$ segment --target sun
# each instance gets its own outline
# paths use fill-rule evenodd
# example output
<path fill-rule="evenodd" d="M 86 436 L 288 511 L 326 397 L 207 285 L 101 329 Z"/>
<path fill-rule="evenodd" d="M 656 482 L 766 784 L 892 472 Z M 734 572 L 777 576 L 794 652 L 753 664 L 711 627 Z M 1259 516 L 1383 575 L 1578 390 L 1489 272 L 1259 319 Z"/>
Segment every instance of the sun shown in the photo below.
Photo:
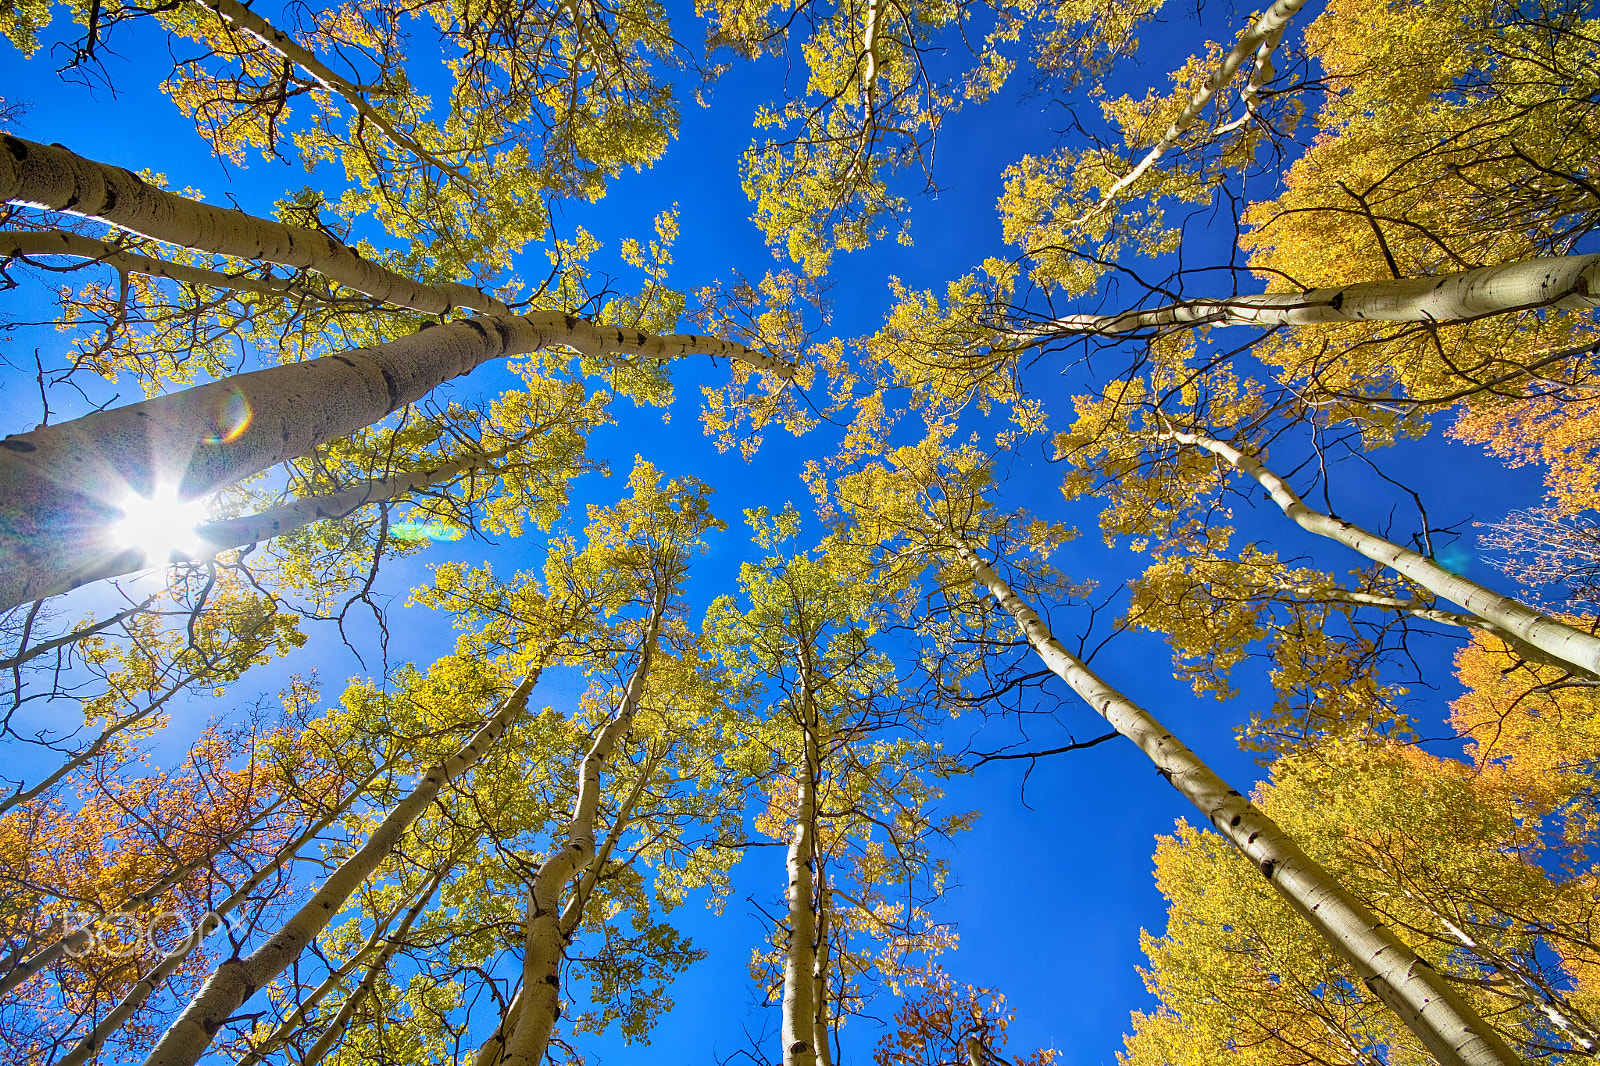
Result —
<path fill-rule="evenodd" d="M 209 518 L 205 499 L 179 501 L 177 485 L 158 485 L 150 497 L 131 495 L 119 504 L 122 516 L 112 529 L 119 548 L 139 550 L 150 565 L 163 565 L 176 556 L 193 557 L 200 551 L 200 539 L 194 529 Z"/>

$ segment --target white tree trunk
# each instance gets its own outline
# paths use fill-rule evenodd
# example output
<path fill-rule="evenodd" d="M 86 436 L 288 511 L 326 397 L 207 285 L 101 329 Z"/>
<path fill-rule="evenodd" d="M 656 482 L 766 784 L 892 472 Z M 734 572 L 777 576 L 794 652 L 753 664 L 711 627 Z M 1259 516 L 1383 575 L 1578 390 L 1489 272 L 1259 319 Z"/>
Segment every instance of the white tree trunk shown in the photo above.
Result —
<path fill-rule="evenodd" d="M 458 178 L 466 180 L 461 171 L 440 159 L 394 126 L 387 116 L 369 103 L 360 88 L 325 65 L 317 56 L 248 8 L 234 0 L 195 0 L 198 4 L 301 68 L 321 86 L 345 100 L 362 118 L 376 127 L 395 145 Z"/>
<path fill-rule="evenodd" d="M 666 753 L 665 748 L 647 759 L 631 792 L 619 809 L 605 840 L 598 849 L 567 901 L 560 918 L 560 929 L 564 940 L 569 940 L 582 918 L 584 910 L 602 871 L 620 840 L 657 766 Z M 494 1032 L 483 1043 L 473 1057 L 473 1066 L 498 1066 L 509 1033 L 515 1030 L 520 1019 L 523 1000 L 522 987 L 519 985 Z"/>
<path fill-rule="evenodd" d="M 783 978 L 781 1037 L 783 1066 L 817 1066 L 816 1036 L 817 1006 L 815 999 L 816 931 L 813 873 L 816 848 L 814 838 L 819 752 L 815 731 L 817 719 L 809 672 L 802 668 L 800 710 L 804 732 L 802 764 L 796 769 L 797 799 L 795 822 L 786 858 L 787 874 L 788 939 Z"/>
<path fill-rule="evenodd" d="M 1441 276 L 1365 282 L 1292 293 L 1273 293 L 1195 300 L 1113 315 L 1069 315 L 1011 334 L 1020 341 L 1075 335 L 1114 336 L 1170 327 L 1225 326 L 1245 325 L 1262 327 L 1347 322 L 1455 322 L 1534 308 L 1582 309 L 1600 307 L 1600 254 L 1539 258 Z"/>
<path fill-rule="evenodd" d="M 1108 188 L 1098 203 L 1072 224 L 1081 225 L 1112 205 L 1125 190 L 1151 169 L 1170 150 L 1176 146 L 1182 134 L 1192 126 L 1211 99 L 1232 80 L 1246 60 L 1255 52 L 1259 65 L 1280 39 L 1288 22 L 1303 5 L 1306 0 L 1278 0 L 1255 17 L 1250 28 L 1244 32 L 1216 70 L 1210 75 L 1158 141 L 1131 171 Z"/>
<path fill-rule="evenodd" d="M 176 485 L 182 499 L 193 499 L 373 424 L 441 384 L 492 360 L 563 346 L 593 356 L 667 360 L 694 354 L 727 357 L 788 378 L 793 370 L 780 361 L 737 344 L 695 335 L 652 335 L 552 313 L 506 318 L 480 318 L 443 324 L 379 346 L 253 372 L 0 440 L 0 610 L 75 587 L 94 575 L 134 572 L 144 566 L 140 551 L 118 547 L 111 538 L 120 503 L 132 492 L 149 498 L 158 484 Z M 242 410 L 249 422 L 240 430 L 231 420 Z"/>
<path fill-rule="evenodd" d="M 1193 432 L 1173 431 L 1163 437 L 1209 451 L 1261 484 L 1284 513 L 1303 529 L 1336 541 L 1414 581 L 1437 596 L 1458 605 L 1504 632 L 1554 658 L 1561 664 L 1587 676 L 1600 675 L 1600 635 L 1582 632 L 1442 567 L 1426 556 L 1402 547 L 1343 520 L 1308 508 L 1284 481 L 1255 458 L 1214 438 Z"/>
<path fill-rule="evenodd" d="M 121 272 L 134 273 L 223 290 L 279 296 L 320 295 L 287 280 L 230 274 L 169 262 L 120 248 L 112 243 L 61 230 L 43 231 L 0 231 L 0 260 L 21 256 L 64 256 L 90 260 L 110 266 Z"/>
<path fill-rule="evenodd" d="M 1370 990 L 1388 1004 L 1442 1065 L 1449 1066 L 1522 1066 L 1503 1039 L 1440 976 L 1295 844 L 1273 821 L 1225 782 L 1147 712 L 1100 679 L 1056 640 L 1040 618 L 961 537 L 945 532 L 974 577 L 1014 619 L 1024 638 L 1049 668 L 1121 734 L 1132 740 L 1155 764 L 1159 772 L 1207 818 L 1356 971 Z"/>
<path fill-rule="evenodd" d="M 469 770 L 523 711 L 539 672 L 537 668 L 529 672 L 514 691 L 463 748 L 442 763 L 429 769 L 412 791 L 391 810 L 360 848 L 342 863 L 272 937 L 247 956 L 223 962 L 160 1039 L 147 1060 L 147 1066 L 192 1066 L 206 1051 L 217 1031 L 250 996 L 281 974 L 324 929 L 352 895 L 398 843 L 412 822 L 433 802 L 445 784 Z"/>
<path fill-rule="evenodd" d="M 0 200 L 80 215 L 156 240 L 202 252 L 317 271 L 337 284 L 390 305 L 443 316 L 461 307 L 492 315 L 510 315 L 510 309 L 500 300 L 469 286 L 453 283 L 427 285 L 363 259 L 356 251 L 324 233 L 220 208 L 152 187 L 130 171 L 81 157 L 64 148 L 44 145 L 7 135 L 0 139 Z"/>
<path fill-rule="evenodd" d="M 535 875 L 527 909 L 522 989 L 516 1023 L 501 1026 L 509 1033 L 499 1057 L 504 1066 L 539 1066 L 559 1015 L 560 968 L 571 926 L 564 928 L 563 898 L 567 884 L 591 866 L 596 856 L 596 821 L 602 789 L 601 770 L 618 743 L 631 729 L 654 653 L 668 594 L 663 590 L 655 601 L 640 652 L 639 661 L 624 690 L 616 715 L 599 733 L 582 763 L 578 792 L 567 831 L 567 843 L 542 863 Z"/>

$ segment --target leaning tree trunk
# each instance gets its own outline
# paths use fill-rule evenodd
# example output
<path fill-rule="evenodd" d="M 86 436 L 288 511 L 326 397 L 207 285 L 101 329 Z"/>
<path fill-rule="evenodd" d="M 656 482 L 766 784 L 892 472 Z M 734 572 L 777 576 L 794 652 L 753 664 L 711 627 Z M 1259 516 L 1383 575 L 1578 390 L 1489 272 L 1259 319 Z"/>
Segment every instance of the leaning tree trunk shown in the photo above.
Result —
<path fill-rule="evenodd" d="M 1400 546 L 1341 519 L 1307 507 L 1285 481 L 1252 456 L 1218 440 L 1198 433 L 1176 431 L 1164 434 L 1167 439 L 1209 451 L 1260 483 L 1285 515 L 1306 531 L 1332 539 L 1391 569 L 1443 599 L 1453 602 L 1514 638 L 1537 649 L 1575 671 L 1592 678 L 1600 674 L 1600 636 L 1580 631 L 1448 570 L 1427 557 Z"/>
<path fill-rule="evenodd" d="M 1103 681 L 1055 639 L 1043 621 L 960 536 L 944 531 L 975 579 L 1011 614 L 1024 638 L 1046 665 L 1112 726 L 1139 746 L 1167 779 L 1253 864 L 1281 895 L 1352 966 L 1369 989 L 1384 1000 L 1443 1066 L 1523 1066 L 1503 1040 L 1441 977 L 1260 810 L 1220 778 L 1156 719 Z"/>
<path fill-rule="evenodd" d="M 123 249 L 112 243 L 61 230 L 40 231 L 0 231 L 0 259 L 39 256 L 64 256 L 89 260 L 109 266 L 120 272 L 165 278 L 183 283 L 227 291 L 253 293 L 272 296 L 307 296 L 326 299 L 325 294 L 320 294 L 286 279 L 227 273 L 174 263 Z"/>
<path fill-rule="evenodd" d="M 246 957 L 229 959 L 220 965 L 164 1034 L 150 1054 L 145 1066 L 193 1066 L 205 1052 L 217 1032 L 248 998 L 288 968 L 331 921 L 359 886 L 377 869 L 415 819 L 432 804 L 445 784 L 471 769 L 523 711 L 540 671 L 535 667 L 459 752 L 427 771 L 413 790 L 390 811 L 361 848 L 344 861 L 299 910 L 269 939 Z"/>
<path fill-rule="evenodd" d="M 655 600 L 636 667 L 627 684 L 615 716 L 598 734 L 581 765 L 579 787 L 567 833 L 568 843 L 546 859 L 535 874 L 527 911 L 522 989 L 516 1023 L 502 1025 L 509 1033 L 499 1059 L 506 1066 L 537 1066 L 542 1061 L 559 1013 L 559 977 L 566 944 L 563 895 L 567 885 L 592 864 L 596 854 L 596 821 L 602 789 L 601 770 L 620 740 L 631 730 L 655 650 L 667 596 L 664 590 Z"/>
<path fill-rule="evenodd" d="M 129 493 L 150 497 L 158 485 L 175 485 L 182 499 L 201 496 L 373 424 L 441 384 L 492 360 L 564 345 L 597 357 L 620 353 L 628 358 L 671 359 L 693 354 L 720 355 L 786 376 L 793 372 L 780 361 L 733 343 L 695 335 L 651 335 L 550 312 L 527 316 L 472 319 L 440 325 L 382 345 L 257 371 L 0 440 L 0 610 L 82 584 L 91 575 L 133 572 L 145 564 L 138 549 L 121 549 L 112 540 L 112 528 Z"/>
<path fill-rule="evenodd" d="M 390 305 L 443 316 L 460 307 L 492 315 L 511 314 L 505 303 L 476 289 L 455 282 L 429 286 L 364 259 L 356 251 L 323 232 L 269 221 L 235 210 L 227 210 L 155 188 L 128 170 L 81 157 L 60 146 L 40 144 L 7 135 L 0 139 L 0 200 L 79 215 L 166 243 L 201 252 L 316 271 L 337 284 Z"/>
<path fill-rule="evenodd" d="M 187 560 L 207 560 L 224 551 L 270 540 L 323 520 L 344 518 L 370 503 L 394 499 L 446 483 L 460 474 L 486 469 L 506 453 L 502 451 L 453 460 L 390 477 L 363 481 L 337 492 L 293 500 L 259 513 L 205 523 L 193 529 L 199 543 L 195 553 L 183 556 Z M 60 575 L 55 584 L 32 590 L 34 598 L 56 595 L 93 581 L 129 573 L 126 552 L 113 555 L 102 554 L 77 570 Z M 170 560 L 141 560 L 142 564 L 164 563 Z"/>
<path fill-rule="evenodd" d="M 1446 275 L 1366 282 L 1294 292 L 1198 299 L 1112 315 L 1069 315 L 1012 334 L 1019 341 L 1078 335 L 1112 336 L 1173 327 L 1250 325 L 1259 327 L 1352 322 L 1461 322 L 1492 315 L 1539 308 L 1580 309 L 1600 307 L 1600 258 L 1600 254 L 1540 258 Z"/>
<path fill-rule="evenodd" d="M 1276 0 L 1273 4 L 1254 18 L 1250 27 L 1245 31 L 1156 143 L 1130 172 L 1107 188 L 1098 202 L 1072 224 L 1082 225 L 1111 206 L 1122 193 L 1152 168 L 1169 151 L 1177 145 L 1183 133 L 1193 125 L 1207 105 L 1222 88 L 1229 84 L 1246 61 L 1255 55 L 1259 69 L 1268 62 L 1288 23 L 1304 4 L 1305 0 Z"/>

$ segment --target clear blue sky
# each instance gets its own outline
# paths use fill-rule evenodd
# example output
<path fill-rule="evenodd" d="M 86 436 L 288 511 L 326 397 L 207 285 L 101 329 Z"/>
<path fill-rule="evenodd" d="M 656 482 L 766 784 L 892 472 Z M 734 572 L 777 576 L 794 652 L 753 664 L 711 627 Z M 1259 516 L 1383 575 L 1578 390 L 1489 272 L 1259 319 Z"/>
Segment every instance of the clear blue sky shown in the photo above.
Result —
<path fill-rule="evenodd" d="M 983 810 L 976 828 L 955 841 L 950 856 L 959 884 L 941 904 L 941 916 L 960 925 L 961 949 L 944 963 L 959 979 L 1003 990 L 1017 1011 L 1012 1048 L 1057 1047 L 1066 1066 L 1112 1063 L 1131 1009 L 1151 1007 L 1137 976 L 1139 929 L 1161 930 L 1165 912 L 1150 880 L 1152 837 L 1191 812 L 1131 746 L 1120 742 L 1042 762 L 1025 784 L 1020 764 L 990 765 L 950 787 L 949 808 Z M 20 132 L 102 161 L 164 172 L 175 187 L 196 186 L 211 200 L 269 215 L 273 198 L 307 180 L 295 167 L 254 161 L 244 170 L 212 159 L 187 122 L 159 93 L 165 44 L 128 33 L 112 40 L 122 57 L 106 59 L 117 93 L 61 83 L 48 48 L 28 62 L 0 44 L 0 97 L 29 104 Z M 939 196 L 913 199 L 913 248 L 889 243 L 838 259 L 832 278 L 833 331 L 848 338 L 874 331 L 887 309 L 891 274 L 916 287 L 936 287 L 1003 249 L 994 208 L 1004 164 L 1055 144 L 1064 113 L 1010 90 L 999 101 L 951 119 L 938 148 Z M 676 203 L 683 225 L 672 282 L 685 290 L 740 269 L 755 278 L 772 264 L 739 186 L 737 156 L 750 142 L 752 108 L 781 95 L 783 66 L 770 61 L 736 68 L 713 89 L 708 110 L 685 104 L 681 139 L 652 171 L 624 176 L 600 205 L 566 208 L 561 225 L 583 224 L 614 249 L 618 237 L 648 235 L 652 215 Z M 773 436 L 752 464 L 716 452 L 697 424 L 698 384 L 717 381 L 717 370 L 695 364 L 677 370 L 679 400 L 666 427 L 655 412 L 621 412 L 621 424 L 596 434 L 594 447 L 622 476 L 579 486 L 579 501 L 613 498 L 637 451 L 670 473 L 691 473 L 716 486 L 715 508 L 731 524 L 695 577 L 695 594 L 705 599 L 729 587 L 747 550 L 742 508 L 808 503 L 798 469 L 826 443 Z M 596 1041 L 596 1061 L 628 1062 L 645 1053 L 669 1061 L 702 1062 L 738 1051 L 745 1029 L 777 1028 L 775 1012 L 762 1013 L 746 975 L 747 954 L 765 927 L 744 895 L 766 903 L 783 891 L 782 854 L 765 848 L 746 860 L 727 912 L 719 919 L 679 912 L 686 931 L 713 953 L 674 987 L 678 1010 L 659 1025 L 650 1050 L 612 1051 L 615 1041 Z M 1229 705 L 1199 700 L 1173 679 L 1165 645 L 1146 636 L 1124 635 L 1095 662 L 1102 675 L 1151 709 L 1238 787 L 1247 787 L 1262 771 L 1233 745 L 1233 733 L 1262 691 L 1250 685 Z M 1381 454 L 1385 471 L 1425 491 L 1435 524 L 1492 519 L 1538 500 L 1537 473 L 1505 470 L 1470 448 L 1431 439 Z M 1054 489 L 1058 473 L 1037 451 L 1018 455 L 1006 492 L 1008 500 L 1085 528 L 1065 563 L 1072 574 L 1114 586 L 1143 568 L 1129 552 L 1102 548 L 1088 508 L 1067 509 Z M 315 633 L 305 653 L 251 675 L 233 689 L 233 704 L 275 690 L 289 671 L 319 670 L 329 696 L 358 668 L 329 632 Z M 536 558 L 536 544 L 460 541 L 390 565 L 385 581 L 399 611 L 408 587 L 426 580 L 426 565 L 446 558 L 494 559 L 501 574 Z M 1411 528 L 1405 501 L 1347 462 L 1335 474 L 1336 509 L 1353 521 Z M 1261 539 L 1335 569 L 1355 567 L 1356 557 L 1298 533 L 1269 507 L 1240 514 L 1241 539 Z M 1161 85 L 1193 48 L 1194 28 L 1181 20 L 1148 35 L 1138 61 L 1123 72 L 1124 86 Z M 441 619 L 413 609 L 396 628 L 391 661 L 431 662 L 454 640 Z M 10 372 L 0 382 L 0 433 L 30 428 L 38 416 L 31 380 Z M 1452 689 L 1445 641 L 1428 641 L 1426 676 L 1440 688 L 1416 709 L 1425 726 L 1437 725 Z M 1029 385 L 1061 419 L 1082 384 L 1044 362 L 1034 367 Z M 5 349 L 14 362 L 31 363 L 33 345 L 58 354 L 62 336 L 45 328 L 20 335 Z M 49 317 L 37 286 L 6 294 L 0 311 L 14 318 Z M 1104 731 L 1092 714 L 1068 706 L 1061 717 L 1080 740 Z M 497 373 L 486 369 L 455 386 L 464 397 L 497 392 Z M 867 1061 L 877 1032 L 855 1033 L 852 1061 Z M 544 688 L 540 701 L 557 705 L 574 693 L 558 684 Z M 191 706 L 189 728 L 217 710 L 208 702 Z M 1082 619 L 1057 615 L 1062 637 L 1074 634 Z M 176 728 L 164 749 L 181 751 L 184 730 Z M 1209 24 L 1238 26 L 1217 11 L 1207 11 Z M 543 273 L 541 256 L 526 274 Z"/>

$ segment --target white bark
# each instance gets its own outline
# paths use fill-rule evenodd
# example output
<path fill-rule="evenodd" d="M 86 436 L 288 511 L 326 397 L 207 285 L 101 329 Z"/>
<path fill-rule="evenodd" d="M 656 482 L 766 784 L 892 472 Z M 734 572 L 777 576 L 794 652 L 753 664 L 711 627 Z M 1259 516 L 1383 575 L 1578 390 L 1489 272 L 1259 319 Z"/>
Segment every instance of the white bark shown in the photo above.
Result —
<path fill-rule="evenodd" d="M 817 1066 L 832 1066 L 831 1056 L 832 1046 L 828 991 L 828 976 L 830 964 L 830 897 L 827 885 L 819 870 L 817 877 L 819 883 L 816 908 L 817 922 L 812 984 L 815 1009 L 812 1041 L 815 1052 Z"/>
<path fill-rule="evenodd" d="M 1284 586 L 1285 590 L 1303 599 L 1319 602 L 1347 603 L 1358 606 L 1371 606 L 1450 626 L 1481 632 L 1505 643 L 1518 655 L 1525 660 L 1580 674 L 1588 679 L 1600 681 L 1600 676 L 1577 670 L 1569 663 L 1563 661 L 1476 615 L 1442 610 L 1434 607 L 1422 607 L 1410 600 L 1336 588 L 1305 586 Z"/>
<path fill-rule="evenodd" d="M 362 980 L 346 999 L 332 1021 L 301 1059 L 298 1066 L 317 1066 L 334 1048 L 345 1032 L 356 1011 L 373 990 L 379 977 L 393 957 L 405 943 L 412 927 L 425 908 L 437 886 L 450 871 L 456 858 L 452 854 L 425 886 L 415 904 L 410 908 L 401 924 L 366 970 Z"/>
<path fill-rule="evenodd" d="M 1244 32 L 1216 70 L 1210 75 L 1158 141 L 1132 170 L 1106 190 L 1099 202 L 1071 224 L 1081 225 L 1109 207 L 1130 186 L 1151 169 L 1170 150 L 1176 146 L 1183 133 L 1191 127 L 1214 95 L 1230 82 L 1247 59 L 1264 48 L 1269 55 L 1290 20 L 1306 0 L 1277 0 L 1271 6 L 1255 17 L 1250 28 Z"/>
<path fill-rule="evenodd" d="M 0 444 L 0 610 L 73 588 L 97 576 L 132 572 L 144 566 L 140 551 L 120 548 L 111 540 L 120 502 L 133 491 L 148 497 L 159 484 L 175 484 L 182 499 L 193 499 L 373 424 L 441 384 L 492 360 L 563 346 L 600 358 L 667 360 L 694 354 L 727 357 L 788 378 L 793 370 L 780 361 L 732 342 L 694 335 L 652 335 L 552 313 L 504 318 L 480 318 L 443 324 L 380 346 L 269 368 L 5 438 Z M 242 401 L 250 423 L 235 435 L 219 431 L 219 412 L 237 411 Z"/>
<path fill-rule="evenodd" d="M 1302 850 L 1268 817 L 1218 776 L 1151 715 L 1104 682 L 1056 640 L 1042 620 L 961 537 L 945 532 L 974 577 L 1012 617 L 1035 653 L 1118 732 L 1134 741 L 1164 775 L 1324 938 L 1352 966 L 1369 989 L 1391 1007 L 1441 1064 L 1448 1066 L 1522 1066 L 1499 1035 L 1442 978 Z"/>
<path fill-rule="evenodd" d="M 781 1028 L 782 1066 L 817 1066 L 816 1034 L 817 1010 L 814 981 L 817 958 L 813 875 L 816 850 L 814 836 L 819 752 L 815 729 L 817 720 L 809 672 L 801 668 L 800 711 L 804 733 L 802 764 L 796 769 L 797 801 L 794 826 L 786 858 L 787 874 L 788 941 L 784 967 Z"/>
<path fill-rule="evenodd" d="M 1170 327 L 1225 326 L 1244 325 L 1262 327 L 1349 322 L 1455 322 L 1534 308 L 1582 309 L 1600 307 L 1600 254 L 1539 258 L 1441 276 L 1377 281 L 1291 293 L 1272 293 L 1197 300 L 1112 315 L 1069 315 L 1011 334 L 1019 342 L 1072 335 L 1114 336 Z"/>
<path fill-rule="evenodd" d="M 318 295 L 285 279 L 230 274 L 173 263 L 120 248 L 116 244 L 61 230 L 43 231 L 0 231 L 0 259 L 22 256 L 63 256 L 90 260 L 110 266 L 119 271 L 163 278 L 214 289 L 282 296 Z"/>
<path fill-rule="evenodd" d="M 564 940 L 570 940 L 579 923 L 601 873 L 631 820 L 638 803 L 665 753 L 664 748 L 647 759 L 628 797 L 619 808 L 605 840 L 597 850 L 563 908 L 560 919 L 560 929 Z M 473 1059 L 474 1066 L 498 1066 L 508 1033 L 515 1030 L 521 1015 L 523 996 L 519 985 L 494 1032 L 480 1046 Z"/>
<path fill-rule="evenodd" d="M 1402 547 L 1343 520 L 1308 508 L 1286 483 L 1255 458 L 1227 444 L 1198 433 L 1175 431 L 1163 434 L 1168 439 L 1211 452 L 1262 485 L 1287 517 L 1309 532 L 1330 538 L 1410 579 L 1437 596 L 1451 602 L 1576 671 L 1590 677 L 1600 674 L 1600 635 L 1582 632 L 1442 567 L 1426 556 Z"/>
<path fill-rule="evenodd" d="M 319 231 L 281 224 L 233 210 L 225 210 L 152 187 L 130 171 L 80 157 L 66 149 L 6 136 L 0 139 L 0 200 L 80 215 L 156 240 L 202 252 L 317 271 L 337 284 L 391 305 L 443 316 L 461 307 L 492 315 L 509 315 L 511 310 L 497 298 L 460 283 L 425 284 L 363 259 L 354 249 Z"/>
<path fill-rule="evenodd" d="M 582 763 L 578 792 L 567 830 L 567 844 L 545 859 L 534 876 L 526 918 L 523 977 L 518 1016 L 514 1024 L 502 1025 L 508 1034 L 499 1060 L 506 1066 L 539 1066 L 559 1015 L 560 967 L 572 926 L 563 927 L 565 887 L 590 866 L 596 857 L 596 820 L 602 791 L 601 770 L 618 743 L 631 729 L 651 663 L 668 597 L 664 589 L 656 598 L 640 650 L 639 661 L 626 686 L 616 714 L 598 734 Z"/>
<path fill-rule="evenodd" d="M 203 915 L 190 937 L 137 982 L 117 1005 L 88 1035 L 54 1066 L 79 1066 L 102 1049 L 106 1040 L 129 1019 L 132 1015 L 199 946 L 205 937 L 221 927 L 226 916 L 247 900 L 257 887 L 289 862 L 342 814 L 377 776 L 376 770 L 360 788 L 353 790 L 346 799 L 314 822 L 293 840 L 281 847 L 270 861 L 249 877 L 220 904 Z M 174 872 L 135 900 L 136 905 L 151 901 L 199 866 L 198 861 L 187 869 Z"/>
<path fill-rule="evenodd" d="M 223 962 L 164 1034 L 150 1054 L 146 1066 L 192 1066 L 204 1054 L 218 1030 L 247 999 L 290 966 L 396 846 L 412 822 L 433 802 L 445 784 L 469 770 L 524 710 L 539 671 L 534 668 L 461 750 L 426 772 L 413 790 L 390 811 L 361 848 L 344 861 L 272 937 L 247 956 Z"/>
<path fill-rule="evenodd" d="M 460 179 L 466 180 L 460 170 L 443 161 L 394 126 L 392 121 L 368 101 L 359 87 L 328 67 L 313 53 L 236 0 L 195 0 L 199 5 L 211 11 L 223 20 L 295 64 L 324 88 L 345 100 L 364 120 L 373 124 L 396 146 Z"/>

